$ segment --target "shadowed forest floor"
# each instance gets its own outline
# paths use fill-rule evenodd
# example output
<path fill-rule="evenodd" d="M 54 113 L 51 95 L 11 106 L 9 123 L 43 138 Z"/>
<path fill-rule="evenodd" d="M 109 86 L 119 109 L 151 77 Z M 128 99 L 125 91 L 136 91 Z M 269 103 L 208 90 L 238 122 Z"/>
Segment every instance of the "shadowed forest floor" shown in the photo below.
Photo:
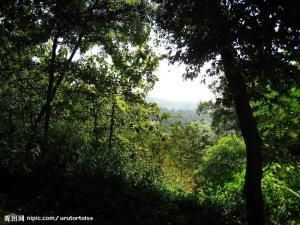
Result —
<path fill-rule="evenodd" d="M 93 216 L 93 221 L 86 222 L 84 221 L 78 222 L 57 222 L 35 221 L 34 224 L 88 224 L 111 225 L 194 225 L 211 225 L 226 224 L 222 220 L 221 211 L 215 206 L 208 203 L 204 203 L 200 204 L 193 196 L 183 195 L 174 196 L 170 193 L 166 192 L 140 184 L 134 186 L 127 183 L 120 177 L 115 176 L 109 177 L 99 174 L 92 177 L 80 176 L 62 177 L 59 173 L 52 177 L 39 175 L 33 176 L 26 176 L 22 175 L 10 177 L 2 177 L 6 181 L 1 187 L 6 195 L 5 200 L 5 210 L 0 214 L 5 214 L 14 213 L 18 215 L 58 216 Z"/>

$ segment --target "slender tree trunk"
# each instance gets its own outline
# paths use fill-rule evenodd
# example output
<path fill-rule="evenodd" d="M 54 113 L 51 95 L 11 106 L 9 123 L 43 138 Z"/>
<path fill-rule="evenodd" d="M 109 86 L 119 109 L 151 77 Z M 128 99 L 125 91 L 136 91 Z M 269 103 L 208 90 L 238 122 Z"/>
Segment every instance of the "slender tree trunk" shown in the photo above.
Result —
<path fill-rule="evenodd" d="M 262 142 L 260 138 L 250 104 L 249 96 L 248 95 L 245 82 L 243 78 L 235 65 L 234 57 L 229 47 L 223 51 L 221 55 L 225 73 L 225 76 L 228 82 L 230 90 L 232 94 L 239 123 L 246 146 L 246 155 L 247 159 L 244 192 L 246 203 L 246 210 L 248 225 L 265 225 L 264 210 L 264 206 L 261 187 L 262 171 L 262 157 L 261 146 Z"/>
<path fill-rule="evenodd" d="M 63 81 L 65 74 L 65 70 L 67 70 L 69 66 L 81 43 L 83 36 L 83 31 L 79 36 L 76 44 L 67 61 L 66 66 L 65 68 L 58 68 L 58 72 L 59 74 L 55 83 L 54 75 L 53 77 L 49 76 L 49 78 L 47 90 L 47 94 L 45 103 L 42 107 L 31 129 L 32 134 L 29 142 L 31 142 L 34 138 L 36 134 L 36 130 L 43 117 L 45 116 L 44 133 L 44 139 L 47 143 L 48 135 L 48 131 L 51 112 L 51 104 L 62 81 Z M 27 143 L 27 149 L 30 148 L 31 143 Z M 49 75 L 53 72 L 51 71 L 50 70 Z"/>
<path fill-rule="evenodd" d="M 64 68 L 57 68 L 58 70 L 58 76 L 55 83 L 54 75 L 53 77 L 53 81 L 50 81 L 50 75 L 49 80 L 46 100 L 45 104 L 43 104 L 37 117 L 36 120 L 31 122 L 32 126 L 31 127 L 31 135 L 27 144 L 26 145 L 26 149 L 30 149 L 32 144 L 33 139 L 34 139 L 36 134 L 36 130 L 43 117 L 45 116 L 44 131 L 44 141 L 48 142 L 48 132 L 50 120 L 51 110 L 51 104 L 56 94 L 58 88 L 63 80 L 65 75 L 65 71 L 68 67 L 72 61 L 74 56 L 76 53 L 82 41 L 84 34 L 85 26 L 89 25 L 88 24 L 88 19 L 82 29 L 81 33 L 79 33 L 78 39 L 68 59 L 67 60 L 66 67 Z M 90 9 L 89 11 L 89 15 L 87 18 L 92 16 L 93 12 L 93 11 L 97 6 L 99 2 L 99 0 L 97 0 Z M 54 39 L 56 44 L 57 45 L 57 40 L 59 35 L 59 31 L 57 35 Z M 56 51 L 57 46 L 54 46 L 53 45 L 52 53 L 56 54 L 53 51 L 54 47 Z M 53 73 L 50 70 L 49 75 Z M 53 63 L 55 63 L 55 59 L 54 57 Z"/>
<path fill-rule="evenodd" d="M 47 148 L 48 144 L 48 135 L 50 119 L 51 109 L 51 98 L 53 90 L 54 82 L 55 66 L 56 56 L 57 44 L 59 35 L 59 31 L 58 34 L 54 37 L 51 55 L 51 61 L 50 63 L 48 77 L 49 75 L 48 82 L 47 93 L 45 106 L 45 110 L 44 131 L 44 147 Z"/>
<path fill-rule="evenodd" d="M 24 92 L 24 88 L 25 82 L 23 78 L 23 75 L 20 75 L 19 78 L 19 89 L 21 101 L 20 103 L 20 107 L 22 112 L 21 111 L 22 124 L 23 134 L 23 138 L 25 141 L 27 136 L 26 127 L 26 115 L 25 104 Z M 18 62 L 21 66 L 21 55 L 19 51 L 18 54 Z"/>
<path fill-rule="evenodd" d="M 9 129 L 8 142 L 9 142 L 8 144 L 11 149 L 14 149 L 15 143 L 14 135 L 15 131 L 15 126 L 13 122 L 13 112 L 11 107 L 10 105 L 9 112 Z"/>
<path fill-rule="evenodd" d="M 115 102 L 113 102 L 111 110 L 111 119 L 110 123 L 109 136 L 109 146 L 108 146 L 110 153 L 112 150 L 112 143 L 114 128 L 115 112 Z"/>
<path fill-rule="evenodd" d="M 180 168 L 180 182 L 182 186 L 183 183 L 183 169 L 182 154 L 182 146 L 179 146 L 179 154 Z"/>
<path fill-rule="evenodd" d="M 30 88 L 29 93 L 29 117 L 30 127 L 33 127 L 33 106 L 32 101 L 33 103 L 32 99 L 33 95 L 32 93 L 32 89 L 30 87 L 29 90 Z"/>
<path fill-rule="evenodd" d="M 25 141 L 27 136 L 26 127 L 26 117 L 25 102 L 24 93 L 24 89 L 23 84 L 24 86 L 24 81 L 21 75 L 20 78 L 20 96 L 21 100 L 20 107 L 22 111 L 21 114 L 22 121 L 23 137 Z"/>
<path fill-rule="evenodd" d="M 95 144 L 94 148 L 97 152 L 99 145 L 99 139 L 98 135 L 99 137 L 98 130 L 98 117 L 96 105 L 95 101 L 93 103 L 93 110 L 94 124 L 94 128 Z"/>

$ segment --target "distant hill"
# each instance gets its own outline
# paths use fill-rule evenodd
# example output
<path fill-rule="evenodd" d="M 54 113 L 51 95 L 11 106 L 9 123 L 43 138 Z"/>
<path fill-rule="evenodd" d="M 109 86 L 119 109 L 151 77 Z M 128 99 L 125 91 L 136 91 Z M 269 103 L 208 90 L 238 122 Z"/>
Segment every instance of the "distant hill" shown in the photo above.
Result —
<path fill-rule="evenodd" d="M 173 101 L 156 98 L 151 97 L 147 97 L 146 100 L 148 102 L 153 102 L 157 103 L 160 108 L 165 108 L 170 110 L 174 109 L 175 110 L 196 110 L 197 104 L 196 102 L 182 101 Z"/>
<path fill-rule="evenodd" d="M 149 97 L 145 99 L 148 102 L 156 102 L 159 107 L 162 113 L 170 113 L 172 116 L 172 118 L 168 119 L 169 123 L 172 123 L 177 121 L 190 122 L 196 121 L 202 119 L 207 121 L 210 122 L 211 120 L 209 115 L 202 115 L 200 116 L 196 113 L 197 103 L 193 102 L 176 101 L 172 101 L 164 100 L 156 98 Z"/>

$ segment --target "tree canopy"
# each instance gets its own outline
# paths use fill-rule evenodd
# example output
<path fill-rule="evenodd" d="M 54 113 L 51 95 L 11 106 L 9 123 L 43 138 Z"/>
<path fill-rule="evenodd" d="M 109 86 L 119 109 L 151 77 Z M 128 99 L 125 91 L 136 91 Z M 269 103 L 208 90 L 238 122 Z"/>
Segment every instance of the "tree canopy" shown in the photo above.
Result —
<path fill-rule="evenodd" d="M 299 87 L 299 14 L 296 1 L 202 0 L 198 1 L 142 0 L 65 0 L 61 1 L 13 0 L 0 3 L 0 174 L 4 182 L 0 187 L 0 214 L 5 223 L 15 222 L 51 224 L 55 219 L 58 224 L 67 222 L 115 225 L 167 225 L 225 225 L 299 224 L 300 168 L 300 147 L 299 124 L 300 120 Z M 187 65 L 186 79 L 195 79 L 205 62 L 209 62 L 211 66 L 202 78 L 214 77 L 214 81 L 209 87 L 216 96 L 207 102 L 199 102 L 197 109 L 173 110 L 161 101 L 152 102 L 148 95 L 158 79 L 156 71 L 160 62 L 167 57 L 171 63 L 179 62 Z M 169 54 L 163 55 L 156 44 L 164 44 L 170 50 Z"/>

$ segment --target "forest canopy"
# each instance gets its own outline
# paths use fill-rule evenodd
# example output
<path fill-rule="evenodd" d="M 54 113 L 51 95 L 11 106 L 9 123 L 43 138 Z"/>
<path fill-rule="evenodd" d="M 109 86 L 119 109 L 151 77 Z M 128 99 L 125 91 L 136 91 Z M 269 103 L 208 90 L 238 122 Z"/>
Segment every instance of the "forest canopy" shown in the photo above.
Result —
<path fill-rule="evenodd" d="M 0 190 L 0 224 L 15 222 L 33 223 L 31 215 L 43 217 L 57 217 L 58 221 L 37 220 L 36 224 L 66 224 L 62 217 L 90 217 L 90 221 L 76 221 L 80 224 L 138 225 L 201 225 L 236 224 L 261 225 L 268 224 L 295 225 L 300 223 L 300 84 L 300 25 L 297 1 L 253 1 L 201 0 L 197 1 L 145 0 L 103 0 L 21 1 L 14 0 L 1 3 L 0 10 L 0 173 L 3 180 Z M 208 62 L 212 65 L 201 79 L 215 79 L 209 87 L 216 96 L 214 100 L 198 103 L 197 109 L 167 110 L 148 100 L 148 94 L 157 81 L 156 71 L 162 59 L 168 59 L 170 63 L 183 63 L 188 67 L 184 79 L 193 79 L 199 75 L 204 63 Z M 161 45 L 170 50 L 167 54 L 160 54 L 155 45 Z"/>

